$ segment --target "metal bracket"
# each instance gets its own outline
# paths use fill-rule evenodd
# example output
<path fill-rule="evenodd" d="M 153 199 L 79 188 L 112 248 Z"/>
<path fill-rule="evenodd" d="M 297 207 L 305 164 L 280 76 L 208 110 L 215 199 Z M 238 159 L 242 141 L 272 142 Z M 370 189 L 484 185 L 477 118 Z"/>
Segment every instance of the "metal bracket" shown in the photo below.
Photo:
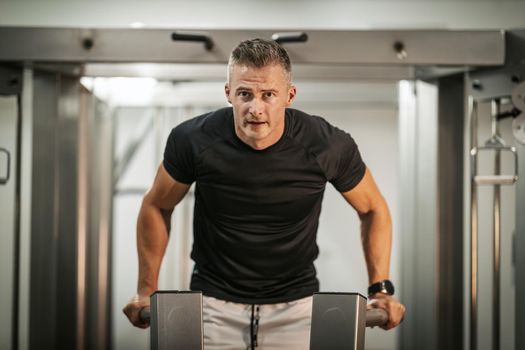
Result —
<path fill-rule="evenodd" d="M 172 40 L 175 41 L 183 41 L 196 42 L 200 42 L 204 43 L 204 46 L 207 51 L 211 51 L 214 47 L 214 43 L 210 36 L 205 35 L 201 34 L 193 33 L 173 32 L 171 35 Z"/>
<path fill-rule="evenodd" d="M 520 143 L 525 145 L 525 112 L 523 112 L 517 117 L 513 119 L 512 126 L 513 134 L 516 140 Z"/>
<path fill-rule="evenodd" d="M 16 95 L 21 93 L 22 87 L 22 69 L 16 67 L 12 67 L 8 65 L 2 65 L 0 68 L 0 95 Z"/>
<path fill-rule="evenodd" d="M 308 39 L 308 35 L 304 32 L 287 32 L 285 33 L 274 33 L 272 36 L 272 40 L 280 44 L 287 43 L 291 43 L 306 42 Z"/>
<path fill-rule="evenodd" d="M 7 157 L 7 163 L 6 161 L 7 166 L 6 169 L 6 174 L 5 176 L 0 178 L 0 185 L 4 185 L 9 181 L 10 175 L 10 153 L 7 149 L 3 148 L 0 148 L 0 153 L 5 153 Z"/>
<path fill-rule="evenodd" d="M 512 124 L 512 128 L 513 134 L 516 140 L 521 144 L 525 144 L 525 82 L 521 82 L 512 92 L 512 103 L 521 113 L 517 115 L 514 119 Z"/>

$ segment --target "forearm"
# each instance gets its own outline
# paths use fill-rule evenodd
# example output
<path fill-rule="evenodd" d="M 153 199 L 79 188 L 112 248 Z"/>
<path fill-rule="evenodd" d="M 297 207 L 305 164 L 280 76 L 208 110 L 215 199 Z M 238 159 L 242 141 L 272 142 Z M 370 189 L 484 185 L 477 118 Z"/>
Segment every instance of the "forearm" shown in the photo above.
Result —
<path fill-rule="evenodd" d="M 392 226 L 391 219 L 387 204 L 378 189 L 368 168 L 361 182 L 354 189 L 343 193 L 344 197 L 359 214 L 361 221 L 362 241 L 369 279 L 369 285 L 389 278 L 390 259 L 392 239 Z M 389 320 L 387 324 L 381 328 L 388 329 L 393 328 L 401 322 L 405 310 L 403 305 L 401 304 L 391 295 L 378 292 L 371 296 L 373 300 L 368 307 L 377 307 L 385 309 L 389 316 Z"/>
<path fill-rule="evenodd" d="M 389 278 L 390 259 L 392 239 L 392 226 L 390 214 L 386 203 L 382 202 L 378 207 L 360 216 L 361 220 L 361 231 L 362 241 L 369 279 L 370 284 Z"/>
<path fill-rule="evenodd" d="M 167 246 L 169 235 L 171 211 L 165 211 L 155 206 L 150 204 L 145 199 L 140 211 L 137 223 L 137 246 L 139 262 L 139 276 L 138 280 L 137 293 L 142 296 L 150 295 L 157 289 L 158 277 L 162 260 Z"/>

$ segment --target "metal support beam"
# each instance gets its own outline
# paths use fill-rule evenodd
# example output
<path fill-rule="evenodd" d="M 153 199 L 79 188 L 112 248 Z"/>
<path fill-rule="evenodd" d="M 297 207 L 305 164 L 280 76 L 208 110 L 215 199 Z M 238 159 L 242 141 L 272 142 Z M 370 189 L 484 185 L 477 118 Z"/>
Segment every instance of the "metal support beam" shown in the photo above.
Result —
<path fill-rule="evenodd" d="M 77 211 L 78 117 L 78 86 L 76 81 L 52 74 L 35 72 L 33 91 L 33 164 L 32 190 L 31 247 L 30 341 L 30 349 L 54 349 L 61 348 L 76 349 L 77 327 L 77 299 L 76 295 L 77 275 L 75 266 L 77 261 Z"/>
<path fill-rule="evenodd" d="M 525 215 L 522 214 L 525 213 L 525 145 L 517 145 L 519 157 L 519 168 L 518 172 L 520 176 L 516 186 L 516 225 L 514 243 L 514 255 L 515 277 L 516 288 L 515 293 L 516 297 L 515 302 L 516 312 L 515 337 L 515 349 L 521 349 L 525 348 L 525 332 L 521 331 L 525 329 L 525 320 L 523 316 L 525 312 L 525 301 L 523 296 L 525 295 Z"/>
<path fill-rule="evenodd" d="M 464 74 L 438 79 L 438 154 L 437 158 L 438 164 L 438 216 L 437 221 L 438 229 L 437 274 L 439 303 L 437 310 L 437 333 L 438 349 L 455 349 L 459 350 L 463 348 L 463 264 L 464 255 L 463 247 L 463 155 L 465 151 L 464 138 L 464 112 L 465 108 L 464 93 Z"/>
<path fill-rule="evenodd" d="M 0 61 L 93 62 L 160 62 L 183 63 L 226 63 L 229 57 L 230 50 L 242 40 L 257 37 L 271 39 L 272 35 L 281 30 L 211 30 L 201 33 L 215 42 L 214 49 L 207 50 L 201 45 L 190 42 L 171 41 L 172 30 L 150 29 L 92 29 L 70 28 L 35 28 L 5 27 L 0 29 L 0 42 L 10 49 L 0 51 Z M 285 45 L 294 63 L 321 64 L 421 65 L 495 66 L 503 64 L 505 56 L 505 32 L 497 30 L 472 31 L 426 30 L 401 30 L 347 31 L 312 30 L 304 32 L 308 35 L 308 42 Z"/>
<path fill-rule="evenodd" d="M 407 253 L 402 254 L 402 282 L 400 288 L 400 297 L 406 305 L 407 311 L 403 325 L 400 329 L 401 335 L 399 349 L 438 349 L 439 302 L 441 301 L 439 293 L 439 245 L 440 241 L 438 212 L 440 208 L 438 151 L 439 147 L 438 128 L 438 85 L 418 81 L 414 83 L 402 82 L 400 86 L 400 146 L 402 206 L 405 210 L 401 219 L 401 230 L 404 236 L 402 249 Z"/>

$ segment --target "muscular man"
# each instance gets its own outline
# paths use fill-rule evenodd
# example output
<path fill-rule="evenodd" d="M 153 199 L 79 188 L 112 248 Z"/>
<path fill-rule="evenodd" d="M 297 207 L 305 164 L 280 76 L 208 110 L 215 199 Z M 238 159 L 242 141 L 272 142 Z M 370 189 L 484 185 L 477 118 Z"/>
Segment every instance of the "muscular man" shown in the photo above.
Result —
<path fill-rule="evenodd" d="M 152 188 L 145 195 L 138 218 L 137 235 L 139 262 L 138 293 L 123 310 L 135 326 L 145 328 L 139 317 L 139 310 L 149 304 L 149 297 L 157 288 L 158 274 L 169 236 L 170 218 L 175 206 L 183 199 L 191 184 L 195 181 L 194 242 L 191 257 L 195 262 L 190 289 L 203 291 L 203 312 L 205 349 L 241 349 L 257 347 L 262 350 L 285 349 L 308 349 L 312 294 L 320 289 L 313 264 L 318 254 L 316 237 L 325 183 L 330 182 L 357 212 L 361 220 L 361 234 L 374 307 L 380 307 L 388 311 L 389 321 L 384 328 L 389 329 L 400 323 L 405 309 L 390 293 L 388 280 L 391 245 L 391 221 L 388 208 L 360 154 L 351 136 L 320 118 L 289 108 L 297 92 L 291 81 L 291 64 L 286 51 L 274 41 L 255 39 L 241 42 L 232 52 L 228 66 L 228 78 L 225 87 L 226 98 L 233 107 L 220 109 L 184 122 L 172 130 Z"/>

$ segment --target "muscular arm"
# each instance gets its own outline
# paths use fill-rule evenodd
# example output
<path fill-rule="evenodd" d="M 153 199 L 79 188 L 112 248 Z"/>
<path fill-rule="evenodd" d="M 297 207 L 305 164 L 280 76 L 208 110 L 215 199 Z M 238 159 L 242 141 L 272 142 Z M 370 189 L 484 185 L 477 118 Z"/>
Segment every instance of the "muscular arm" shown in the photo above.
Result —
<path fill-rule="evenodd" d="M 388 207 L 384 199 L 379 191 L 368 168 L 363 178 L 359 184 L 352 190 L 342 194 L 347 201 L 357 212 L 361 220 L 361 236 L 370 284 L 389 278 L 389 269 L 392 238 L 392 223 Z"/>
<path fill-rule="evenodd" d="M 389 278 L 390 259 L 392 240 L 392 223 L 388 207 L 377 186 L 368 168 L 363 178 L 359 184 L 352 190 L 341 194 L 346 200 L 357 212 L 361 220 L 361 236 L 370 284 L 384 280 Z M 377 293 L 371 297 L 372 301 L 369 307 L 377 307 L 386 310 L 389 316 L 388 323 L 382 328 L 389 329 L 398 325 L 402 320 L 405 310 L 404 306 L 394 297 L 381 293 Z"/>
<path fill-rule="evenodd" d="M 176 181 L 169 175 L 161 164 L 158 169 L 152 188 L 145 195 L 139 213 L 137 223 L 137 246 L 139 262 L 139 270 L 137 294 L 125 307 L 123 311 L 134 325 L 143 328 L 148 326 L 140 321 L 138 314 L 141 308 L 149 304 L 149 295 L 156 290 L 161 263 L 168 243 L 171 215 L 175 207 L 183 198 L 191 186 Z"/>

